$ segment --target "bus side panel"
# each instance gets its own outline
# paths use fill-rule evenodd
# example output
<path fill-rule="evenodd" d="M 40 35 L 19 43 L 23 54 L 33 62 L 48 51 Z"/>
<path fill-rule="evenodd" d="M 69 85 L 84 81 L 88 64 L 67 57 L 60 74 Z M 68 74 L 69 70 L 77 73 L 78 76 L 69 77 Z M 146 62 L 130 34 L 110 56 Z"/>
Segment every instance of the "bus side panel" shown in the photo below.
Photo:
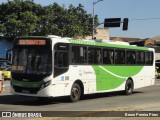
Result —
<path fill-rule="evenodd" d="M 148 86 L 153 85 L 155 80 L 154 77 L 155 77 L 154 68 L 153 66 L 144 66 L 143 68 L 139 73 L 132 77 L 134 84 L 134 89 Z"/>
<path fill-rule="evenodd" d="M 93 66 L 93 67 L 96 72 L 96 81 L 97 85 L 96 87 L 97 91 L 101 91 L 105 92 L 106 90 L 106 92 L 111 91 L 124 90 L 125 87 L 120 87 L 121 85 L 123 86 L 125 85 L 125 81 L 129 78 L 136 75 L 137 74 L 142 70 L 143 66 Z"/>
<path fill-rule="evenodd" d="M 125 90 L 125 84 L 127 79 L 130 78 L 133 80 L 135 90 L 137 88 L 145 87 L 146 86 L 153 85 L 154 81 L 154 75 L 155 77 L 154 70 L 154 66 L 94 66 L 94 68 L 96 72 L 97 87 L 97 91 L 105 92 L 114 91 L 118 91 Z"/>
<path fill-rule="evenodd" d="M 66 73 L 62 74 L 59 76 L 55 78 L 55 96 L 71 95 L 70 94 L 73 83 L 77 81 L 81 81 L 83 85 L 84 89 L 84 94 L 93 93 L 97 92 L 96 91 L 96 79 L 95 72 L 92 67 L 93 66 L 83 65 L 70 65 L 68 71 Z"/>
<path fill-rule="evenodd" d="M 54 96 L 63 96 L 64 94 L 64 83 L 60 82 L 58 82 L 57 84 L 56 82 L 54 89 L 55 89 Z"/>
<path fill-rule="evenodd" d="M 155 79 L 155 68 L 152 66 L 146 66 L 145 65 L 144 70 L 145 68 L 144 73 L 145 71 L 144 76 L 145 74 L 144 79 L 144 85 L 147 86 L 154 85 Z"/>

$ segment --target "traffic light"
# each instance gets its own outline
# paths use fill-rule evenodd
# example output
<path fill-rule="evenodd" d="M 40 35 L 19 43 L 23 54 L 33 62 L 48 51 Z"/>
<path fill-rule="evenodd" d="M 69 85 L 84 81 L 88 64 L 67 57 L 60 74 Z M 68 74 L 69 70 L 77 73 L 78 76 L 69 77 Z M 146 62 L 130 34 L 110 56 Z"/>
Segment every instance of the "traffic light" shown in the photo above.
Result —
<path fill-rule="evenodd" d="M 124 18 L 123 21 L 123 30 L 128 30 L 128 20 L 129 22 L 128 18 Z"/>
<path fill-rule="evenodd" d="M 120 27 L 121 19 L 122 18 L 106 18 L 104 21 L 104 27 Z"/>

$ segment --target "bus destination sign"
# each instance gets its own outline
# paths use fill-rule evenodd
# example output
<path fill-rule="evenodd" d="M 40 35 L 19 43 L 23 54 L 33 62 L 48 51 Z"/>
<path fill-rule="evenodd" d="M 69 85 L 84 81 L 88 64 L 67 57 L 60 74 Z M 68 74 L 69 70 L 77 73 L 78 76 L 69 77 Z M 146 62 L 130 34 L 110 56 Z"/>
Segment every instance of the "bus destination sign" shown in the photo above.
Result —
<path fill-rule="evenodd" d="M 33 39 L 19 39 L 18 44 L 19 45 L 46 45 L 46 40 L 44 40 L 42 39 L 43 40 L 39 39 L 41 40 L 35 39 L 31 40 Z"/>

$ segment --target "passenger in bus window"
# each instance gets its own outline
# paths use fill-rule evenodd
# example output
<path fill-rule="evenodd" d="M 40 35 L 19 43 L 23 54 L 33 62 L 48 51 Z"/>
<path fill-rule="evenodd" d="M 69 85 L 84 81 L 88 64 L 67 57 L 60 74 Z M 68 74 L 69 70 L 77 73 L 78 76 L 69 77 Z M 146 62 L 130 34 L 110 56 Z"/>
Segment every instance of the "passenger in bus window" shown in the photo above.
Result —
<path fill-rule="evenodd" d="M 101 51 L 99 49 L 97 58 L 98 64 L 101 64 Z"/>
<path fill-rule="evenodd" d="M 127 64 L 135 64 L 135 54 L 129 53 L 127 59 Z"/>
<path fill-rule="evenodd" d="M 110 50 L 109 55 L 110 59 L 110 63 L 113 64 L 114 63 L 113 58 L 114 60 L 113 55 L 114 55 L 112 50 L 111 52 Z"/>

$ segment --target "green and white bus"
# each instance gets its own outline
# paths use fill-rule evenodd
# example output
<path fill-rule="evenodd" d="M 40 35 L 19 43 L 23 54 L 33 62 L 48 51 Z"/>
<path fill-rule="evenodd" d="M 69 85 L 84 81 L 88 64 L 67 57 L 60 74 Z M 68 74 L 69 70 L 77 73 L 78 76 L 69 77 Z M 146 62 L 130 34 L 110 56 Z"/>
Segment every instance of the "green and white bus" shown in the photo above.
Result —
<path fill-rule="evenodd" d="M 24 37 L 16 38 L 13 45 L 12 53 L 13 53 L 12 59 L 11 76 L 12 74 L 11 87 L 11 93 L 19 95 L 32 96 L 42 98 L 64 96 L 70 96 L 70 100 L 74 102 L 78 101 L 82 96 L 88 94 L 109 92 L 118 91 L 124 91 L 128 95 L 132 94 L 133 90 L 139 88 L 147 86 L 153 85 L 155 81 L 155 58 L 154 56 L 155 52 L 153 48 L 141 47 L 134 46 L 124 42 L 115 42 L 108 40 L 77 40 L 69 38 L 63 38 L 53 35 L 49 35 L 45 37 Z"/>

